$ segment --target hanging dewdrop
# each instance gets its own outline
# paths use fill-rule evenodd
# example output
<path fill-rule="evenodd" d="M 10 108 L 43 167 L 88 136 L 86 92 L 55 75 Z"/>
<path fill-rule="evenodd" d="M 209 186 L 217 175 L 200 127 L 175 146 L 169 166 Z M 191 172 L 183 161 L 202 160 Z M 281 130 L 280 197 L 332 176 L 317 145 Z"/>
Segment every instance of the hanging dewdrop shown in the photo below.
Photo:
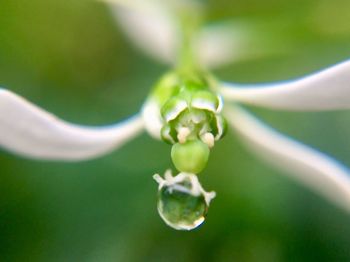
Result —
<path fill-rule="evenodd" d="M 206 192 L 200 184 L 196 175 L 187 173 L 181 173 L 174 177 L 172 175 L 170 169 L 164 174 L 164 179 L 157 174 L 153 177 L 159 183 L 158 192 L 158 202 L 157 206 L 159 214 L 166 224 L 175 229 L 180 230 L 191 230 L 199 226 L 204 222 L 210 202 L 215 196 L 215 192 Z"/>

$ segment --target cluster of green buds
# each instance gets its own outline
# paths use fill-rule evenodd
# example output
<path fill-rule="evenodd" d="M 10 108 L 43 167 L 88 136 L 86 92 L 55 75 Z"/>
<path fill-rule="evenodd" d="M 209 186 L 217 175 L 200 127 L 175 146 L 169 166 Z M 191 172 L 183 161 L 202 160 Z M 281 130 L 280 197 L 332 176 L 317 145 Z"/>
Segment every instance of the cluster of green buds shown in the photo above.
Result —
<path fill-rule="evenodd" d="M 176 72 L 172 72 L 165 75 L 156 86 L 143 111 L 147 115 L 146 118 L 150 118 L 149 114 L 157 114 L 153 119 L 158 119 L 160 129 L 156 130 L 163 140 L 168 143 L 173 145 L 171 154 L 174 165 L 180 172 L 184 172 L 197 174 L 204 169 L 207 163 L 210 149 L 214 146 L 215 141 L 223 137 L 226 129 L 226 122 L 221 114 L 223 102 L 220 96 L 214 93 L 211 89 L 215 82 L 209 77 L 204 74 L 200 76 L 197 75 L 188 77 Z M 151 108 L 155 109 L 151 113 Z M 154 126 L 150 128 L 154 129 Z"/>
<path fill-rule="evenodd" d="M 172 145 L 171 154 L 172 162 L 180 173 L 174 177 L 168 171 L 163 179 L 158 175 L 154 176 L 159 185 L 158 211 L 165 222 L 174 228 L 188 230 L 193 229 L 203 222 L 211 199 L 215 196 L 214 192 L 205 192 L 198 180 L 197 176 L 206 166 L 209 158 L 210 150 L 214 145 L 216 141 L 222 138 L 226 130 L 226 123 L 221 113 L 223 105 L 221 97 L 215 93 L 215 81 L 206 74 L 183 74 L 175 71 L 167 74 L 159 81 L 144 106 L 143 113 L 148 131 L 155 136 Z"/>

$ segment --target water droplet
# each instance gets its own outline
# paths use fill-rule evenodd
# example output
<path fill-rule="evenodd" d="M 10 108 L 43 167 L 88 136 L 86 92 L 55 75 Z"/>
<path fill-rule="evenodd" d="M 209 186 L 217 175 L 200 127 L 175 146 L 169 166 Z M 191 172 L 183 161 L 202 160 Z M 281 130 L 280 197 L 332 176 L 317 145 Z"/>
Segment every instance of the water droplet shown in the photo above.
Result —
<path fill-rule="evenodd" d="M 161 217 L 165 222 L 166 224 L 175 229 L 180 230 L 191 230 L 197 227 L 203 223 L 205 219 L 211 199 L 215 197 L 215 192 L 206 193 L 201 186 L 196 175 L 187 173 L 181 173 L 174 177 L 171 175 L 170 171 L 167 171 L 164 179 L 157 175 L 153 176 L 159 184 L 158 201 L 158 211 Z"/>

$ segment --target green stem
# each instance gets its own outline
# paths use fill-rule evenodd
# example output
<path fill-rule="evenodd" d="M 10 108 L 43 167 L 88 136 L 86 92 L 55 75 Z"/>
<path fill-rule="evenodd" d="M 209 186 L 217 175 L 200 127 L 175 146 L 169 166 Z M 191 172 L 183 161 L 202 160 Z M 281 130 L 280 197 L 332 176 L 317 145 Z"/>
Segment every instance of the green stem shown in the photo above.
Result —
<path fill-rule="evenodd" d="M 200 67 L 196 53 L 194 49 L 194 38 L 200 27 L 202 19 L 202 10 L 197 10 L 199 9 L 192 6 L 186 6 L 178 11 L 180 19 L 181 40 L 181 44 L 178 56 L 178 62 L 177 67 L 180 72 L 185 73 L 189 73 L 195 71 L 197 71 Z"/>

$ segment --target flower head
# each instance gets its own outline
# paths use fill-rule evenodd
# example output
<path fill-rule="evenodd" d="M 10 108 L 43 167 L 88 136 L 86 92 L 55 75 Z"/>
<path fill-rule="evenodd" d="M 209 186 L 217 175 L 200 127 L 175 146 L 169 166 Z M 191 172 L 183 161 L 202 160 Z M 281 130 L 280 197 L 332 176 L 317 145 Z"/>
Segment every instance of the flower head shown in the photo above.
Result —
<path fill-rule="evenodd" d="M 159 185 L 158 211 L 167 224 L 177 229 L 191 229 L 201 224 L 204 220 L 210 201 L 216 194 L 204 192 L 196 175 L 204 169 L 208 161 L 211 148 L 224 136 L 227 123 L 251 150 L 273 166 L 313 189 L 344 209 L 350 212 L 350 172 L 337 161 L 273 130 L 254 117 L 240 104 L 247 104 L 281 110 L 314 111 L 350 109 L 350 62 L 346 61 L 319 72 L 303 78 L 287 82 L 258 85 L 228 83 L 215 79 L 205 68 L 226 63 L 239 40 L 232 39 L 234 30 L 231 26 L 215 27 L 198 26 L 197 22 L 189 21 L 186 10 L 188 6 L 185 2 L 175 6 L 156 0 L 146 2 L 139 0 L 131 2 L 118 0 L 112 2 L 112 8 L 124 30 L 135 44 L 143 50 L 162 61 L 173 64 L 177 61 L 175 68 L 160 78 L 143 105 L 140 113 L 129 119 L 111 126 L 99 127 L 87 127 L 68 123 L 55 117 L 8 90 L 0 88 L 0 145 L 13 153 L 27 157 L 46 160 L 75 161 L 97 157 L 118 148 L 145 130 L 153 137 L 164 141 L 172 145 L 171 158 L 179 173 L 175 178 L 167 171 L 164 179 L 156 174 L 155 178 Z"/>
<path fill-rule="evenodd" d="M 179 72 L 174 72 L 166 74 L 158 83 L 143 106 L 142 114 L 146 123 L 146 129 L 155 137 L 173 145 L 171 154 L 173 162 L 179 171 L 184 172 L 199 173 L 205 166 L 209 156 L 209 149 L 213 147 L 215 142 L 223 137 L 226 129 L 226 123 L 222 114 L 222 100 L 220 96 L 213 91 L 212 84 L 208 77 L 199 73 L 190 75 Z"/>

